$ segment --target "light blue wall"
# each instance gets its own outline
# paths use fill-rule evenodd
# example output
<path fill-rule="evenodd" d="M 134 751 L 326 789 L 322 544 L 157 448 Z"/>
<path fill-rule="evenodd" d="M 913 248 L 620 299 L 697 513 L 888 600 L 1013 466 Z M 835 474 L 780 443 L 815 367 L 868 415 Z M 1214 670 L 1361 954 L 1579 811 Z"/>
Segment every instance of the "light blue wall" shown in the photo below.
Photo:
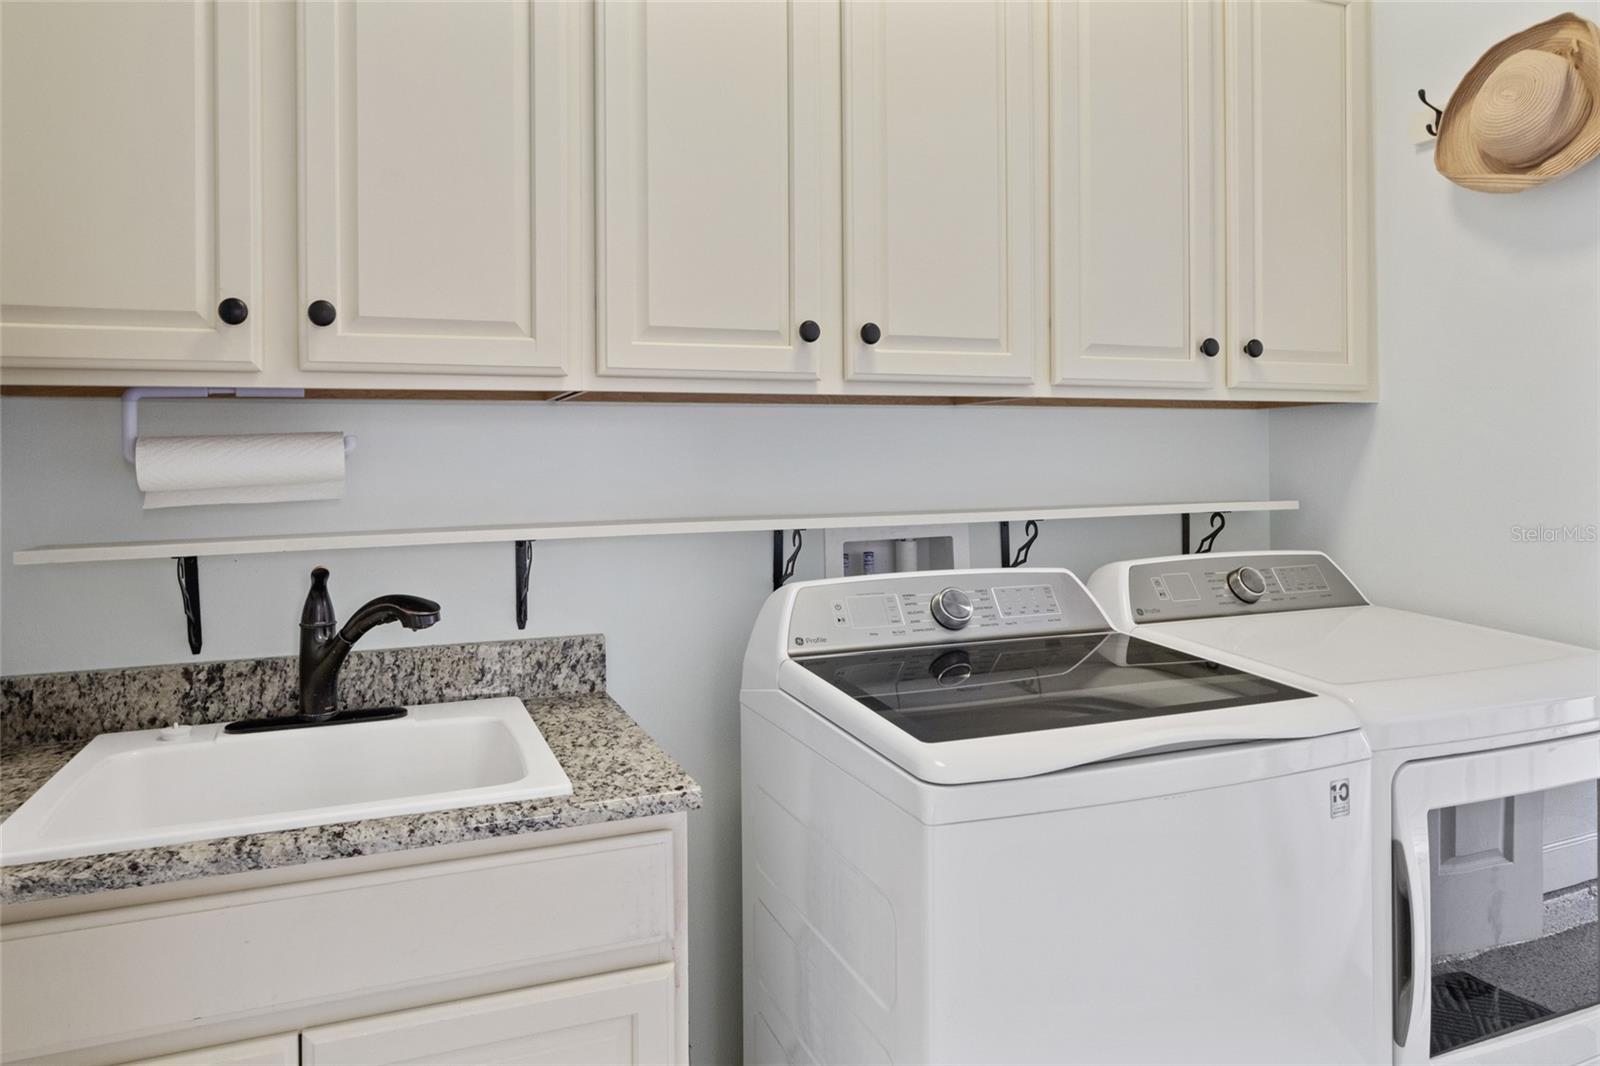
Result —
<path fill-rule="evenodd" d="M 10 552 L 39 544 L 586 519 L 1262 498 L 1268 486 L 1264 412 L 1058 408 L 705 406 L 418 402 L 163 401 L 142 405 L 142 430 L 151 435 L 342 429 L 360 436 L 344 501 L 146 512 L 120 451 L 117 401 L 7 398 L 0 405 L 0 672 L 19 673 L 187 660 L 172 563 L 167 561 L 17 568 Z M 736 1062 L 739 1048 L 738 684 L 747 632 L 771 584 L 769 534 L 560 542 L 535 546 L 530 634 L 605 633 L 609 643 L 610 691 L 704 785 L 707 806 L 690 820 L 691 1038 L 698 1063 Z M 206 659 L 292 654 L 307 570 L 326 563 L 337 603 L 344 613 L 382 591 L 415 592 L 442 601 L 443 621 L 421 635 L 386 626 L 367 637 L 372 646 L 514 638 L 511 546 L 499 545 L 201 559 Z M 1084 576 L 1104 560 L 1178 550 L 1176 518 L 1047 523 L 1031 556 L 1033 565 L 1068 565 Z M 1264 516 L 1237 515 L 1218 547 L 1265 546 Z M 997 531 L 987 526 L 972 530 L 973 561 L 988 566 L 997 558 Z M 807 542 L 798 576 L 820 574 L 819 537 Z"/>
<path fill-rule="evenodd" d="M 1271 520 L 1275 547 L 1324 547 L 1351 570 L 1368 594 L 1387 603 L 1592 646 L 1600 645 L 1600 542 L 1520 540 L 1515 527 L 1593 526 L 1600 522 L 1600 163 L 1552 184 L 1510 196 L 1459 189 L 1435 172 L 1430 150 L 1414 146 L 1409 127 L 1419 87 L 1441 104 L 1477 57 L 1495 40 L 1567 9 L 1600 21 L 1600 3 L 1381 2 L 1375 8 L 1374 65 L 1378 348 L 1381 398 L 1376 406 L 1286 409 L 1269 414 L 1272 492 L 1302 499 L 1303 510 Z"/>

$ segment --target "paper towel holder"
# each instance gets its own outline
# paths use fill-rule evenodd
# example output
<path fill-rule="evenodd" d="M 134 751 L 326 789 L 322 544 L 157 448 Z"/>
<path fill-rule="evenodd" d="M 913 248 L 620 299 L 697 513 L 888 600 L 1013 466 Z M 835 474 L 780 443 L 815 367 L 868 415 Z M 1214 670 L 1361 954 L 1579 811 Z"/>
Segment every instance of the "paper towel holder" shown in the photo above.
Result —
<path fill-rule="evenodd" d="M 138 402 L 142 399 L 165 398 L 205 398 L 211 396 L 233 396 L 241 398 L 304 398 L 304 390 L 291 388 L 177 387 L 137 387 L 124 390 L 122 397 L 122 453 L 128 464 L 135 462 L 135 449 L 138 436 Z M 343 439 L 344 450 L 347 455 L 355 450 L 357 439 L 354 435 L 345 435 Z"/>

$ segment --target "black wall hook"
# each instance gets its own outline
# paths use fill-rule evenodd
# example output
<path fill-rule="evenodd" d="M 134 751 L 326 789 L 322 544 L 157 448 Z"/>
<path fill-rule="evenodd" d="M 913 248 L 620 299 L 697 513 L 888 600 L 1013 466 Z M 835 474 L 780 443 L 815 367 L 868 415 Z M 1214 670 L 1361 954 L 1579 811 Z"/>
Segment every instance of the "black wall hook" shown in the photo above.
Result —
<path fill-rule="evenodd" d="M 1006 568 L 1022 567 L 1027 561 L 1032 547 L 1038 537 L 1039 529 L 1037 520 L 1028 519 L 1024 527 L 1026 539 L 1013 555 L 1010 546 L 1010 522 L 1000 522 L 1001 567 Z"/>
<path fill-rule="evenodd" d="M 1417 95 L 1423 104 L 1433 111 L 1435 118 L 1433 122 L 1425 126 L 1426 131 L 1436 138 L 1439 134 L 1443 112 L 1438 108 L 1429 102 L 1425 94 L 1427 90 L 1419 89 Z"/>
<path fill-rule="evenodd" d="M 202 630 L 197 556 L 176 557 L 176 572 L 186 623 L 188 645 L 192 654 L 199 655 L 202 649 Z"/>
<path fill-rule="evenodd" d="M 785 582 L 794 575 L 797 560 L 803 544 L 803 530 L 795 529 L 792 534 L 793 552 L 784 558 L 783 530 L 773 530 L 773 586 L 775 590 L 782 587 Z"/>
<path fill-rule="evenodd" d="M 1211 552 L 1216 539 L 1226 526 L 1226 518 L 1222 512 L 1213 512 L 1209 519 L 1211 530 L 1206 536 L 1201 539 L 1195 550 L 1202 554 Z"/>
<path fill-rule="evenodd" d="M 1191 522 L 1190 515 L 1185 513 L 1180 516 L 1181 544 L 1181 554 L 1187 555 L 1193 553 L 1209 553 L 1217 537 L 1227 524 L 1223 512 L 1213 512 L 1209 519 L 1211 531 L 1191 550 Z"/>

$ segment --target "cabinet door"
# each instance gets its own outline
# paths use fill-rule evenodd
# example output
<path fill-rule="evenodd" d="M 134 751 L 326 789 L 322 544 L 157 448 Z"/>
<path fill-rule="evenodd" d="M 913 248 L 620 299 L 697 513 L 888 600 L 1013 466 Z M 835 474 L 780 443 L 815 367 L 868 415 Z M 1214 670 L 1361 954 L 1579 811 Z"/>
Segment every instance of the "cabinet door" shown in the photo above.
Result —
<path fill-rule="evenodd" d="M 1369 10 L 1363 0 L 1232 0 L 1226 5 L 1229 112 L 1231 341 L 1229 351 L 1231 384 L 1244 386 L 1355 389 L 1368 384 L 1370 355 L 1371 211 L 1368 99 Z M 1244 351 L 1251 340 L 1260 341 L 1259 357 Z"/>
<path fill-rule="evenodd" d="M 601 285 L 599 369 L 602 374 L 699 377 L 816 379 L 841 351 L 838 159 L 838 7 L 836 2 L 738 3 L 609 1 L 598 6 L 598 239 Z M 820 336 L 808 343 L 799 330 L 803 322 L 816 322 Z"/>
<path fill-rule="evenodd" d="M 1158 0 L 1144 3 L 1055 3 L 1051 7 L 1053 304 L 1054 380 L 1059 383 L 1202 386 L 1222 384 L 1225 361 L 1216 357 L 1225 338 L 1221 4 L 1212 0 Z M 1209 337 L 1219 350 L 1209 358 L 1201 349 Z"/>
<path fill-rule="evenodd" d="M 514 0 L 473 3 L 361 3 L 332 0 L 301 5 L 301 365 L 308 370 L 375 370 L 563 376 L 581 333 L 587 271 L 581 262 L 580 161 L 574 128 L 581 99 L 581 5 Z M 332 304 L 332 323 L 317 326 L 306 311 L 315 300 Z"/>
<path fill-rule="evenodd" d="M 1031 382 L 1046 343 L 1046 17 L 1043 3 L 970 0 L 948 2 L 852 0 L 844 16 L 846 324 L 849 378 L 946 382 Z M 869 345 L 861 331 L 875 325 L 879 339 Z"/>
<path fill-rule="evenodd" d="M 261 367 L 258 6 L 252 3 L 195 2 L 163 4 L 91 3 L 6 3 L 0 11 L 0 157 L 0 217 L 4 218 L 4 253 L 0 263 L 0 359 L 8 367 L 252 371 Z M 242 301 L 246 316 L 238 325 L 225 323 L 218 307 L 225 299 Z"/>
<path fill-rule="evenodd" d="M 304 1066 L 388 1066 L 401 1063 L 446 1063 L 461 1066 L 516 1063 L 520 1066 L 591 1066 L 670 1062 L 673 1057 L 673 966 L 661 965 L 464 1000 L 306 1030 L 301 1035 L 301 1060 Z"/>
<path fill-rule="evenodd" d="M 125 1066 L 298 1066 L 300 1059 L 298 1034 L 290 1033 L 204 1048 L 125 1064 Z"/>

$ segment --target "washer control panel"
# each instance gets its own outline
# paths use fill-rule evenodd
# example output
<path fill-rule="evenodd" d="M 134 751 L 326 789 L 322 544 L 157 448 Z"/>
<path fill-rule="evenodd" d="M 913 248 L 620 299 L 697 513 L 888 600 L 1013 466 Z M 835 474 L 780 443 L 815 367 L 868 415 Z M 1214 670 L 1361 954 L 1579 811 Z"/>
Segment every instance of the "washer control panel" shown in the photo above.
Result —
<path fill-rule="evenodd" d="M 1137 564 L 1128 568 L 1128 602 L 1134 622 L 1143 623 L 1255 613 L 1366 605 L 1366 601 L 1341 570 L 1322 554 L 1272 554 L 1257 556 L 1199 556 Z"/>
<path fill-rule="evenodd" d="M 1070 573 L 1062 570 L 999 569 L 952 572 L 909 573 L 818 582 L 797 588 L 789 616 L 788 651 L 797 654 L 1104 630 L 1111 626 L 1091 597 Z"/>

